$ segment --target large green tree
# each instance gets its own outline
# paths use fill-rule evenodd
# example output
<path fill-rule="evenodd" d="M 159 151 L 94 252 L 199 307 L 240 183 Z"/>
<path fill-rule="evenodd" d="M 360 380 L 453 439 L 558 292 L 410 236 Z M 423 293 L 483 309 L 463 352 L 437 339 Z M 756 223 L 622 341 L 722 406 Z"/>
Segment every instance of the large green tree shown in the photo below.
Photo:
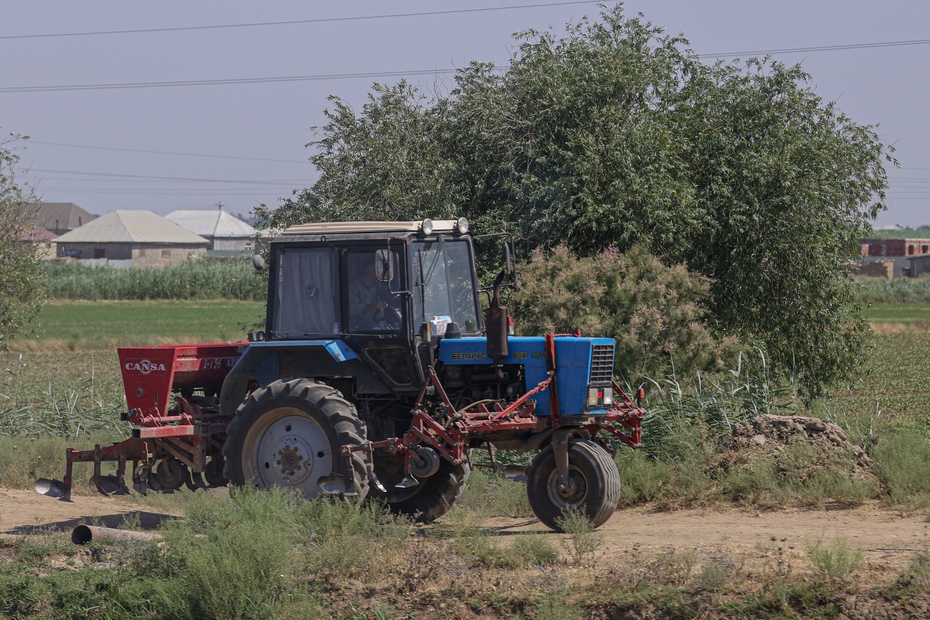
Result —
<path fill-rule="evenodd" d="M 569 26 L 564 36 L 532 31 L 521 33 L 507 69 L 477 62 L 460 71 L 450 92 L 426 98 L 409 84 L 376 85 L 360 112 L 336 98 L 310 158 L 321 173 L 318 181 L 274 209 L 260 209 L 273 225 L 337 219 L 409 219 L 466 215 L 482 230 L 505 228 L 516 234 L 524 251 L 565 245 L 577 255 L 590 256 L 612 246 L 624 252 L 638 243 L 670 264 L 682 263 L 712 280 L 707 313 L 716 331 L 766 348 L 777 369 L 795 373 L 810 396 L 847 375 L 861 355 L 865 322 L 851 310 L 852 298 L 846 269 L 860 237 L 881 208 L 887 183 L 883 163 L 891 157 L 871 127 L 855 123 L 813 92 L 804 69 L 766 59 L 705 65 L 681 37 L 671 36 L 639 17 L 627 18 L 619 6 L 604 10 L 599 19 Z"/>
<path fill-rule="evenodd" d="M 12 149 L 18 139 L 15 135 L 5 140 L 0 140 L 0 352 L 8 349 L 10 339 L 18 333 L 35 317 L 45 297 L 45 291 L 42 279 L 43 275 L 37 255 L 37 244 L 23 239 L 30 237 L 36 222 L 34 200 L 32 193 L 16 182 L 16 167 L 19 159 Z"/>

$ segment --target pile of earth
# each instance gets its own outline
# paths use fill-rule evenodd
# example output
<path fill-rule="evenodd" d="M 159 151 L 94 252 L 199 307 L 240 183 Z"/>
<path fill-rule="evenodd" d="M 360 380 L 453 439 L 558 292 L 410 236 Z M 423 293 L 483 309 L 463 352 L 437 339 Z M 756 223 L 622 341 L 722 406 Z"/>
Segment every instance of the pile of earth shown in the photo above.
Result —
<path fill-rule="evenodd" d="M 861 447 L 851 443 L 840 427 L 824 420 L 809 417 L 763 414 L 746 423 L 737 423 L 733 429 L 731 447 L 741 465 L 750 464 L 763 459 L 772 459 L 777 465 L 780 473 L 806 479 L 826 469 L 838 469 L 845 472 L 853 479 L 878 481 L 874 462 Z"/>

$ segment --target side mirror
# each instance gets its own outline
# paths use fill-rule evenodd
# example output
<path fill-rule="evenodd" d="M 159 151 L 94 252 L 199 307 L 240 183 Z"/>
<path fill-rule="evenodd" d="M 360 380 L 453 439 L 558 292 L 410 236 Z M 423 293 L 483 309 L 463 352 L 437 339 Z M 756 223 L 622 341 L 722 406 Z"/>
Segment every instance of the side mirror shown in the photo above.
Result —
<path fill-rule="evenodd" d="M 265 262 L 262 256 L 258 254 L 252 255 L 252 262 L 253 268 L 258 272 L 262 272 L 265 268 Z"/>
<path fill-rule="evenodd" d="M 376 251 L 375 264 L 375 276 L 377 281 L 384 282 L 390 282 L 394 277 L 394 267 L 392 254 L 390 250 L 386 249 L 380 249 Z"/>
<path fill-rule="evenodd" d="M 513 258 L 511 252 L 510 245 L 506 241 L 504 245 L 505 261 L 505 270 L 507 274 L 512 274 L 514 271 Z"/>

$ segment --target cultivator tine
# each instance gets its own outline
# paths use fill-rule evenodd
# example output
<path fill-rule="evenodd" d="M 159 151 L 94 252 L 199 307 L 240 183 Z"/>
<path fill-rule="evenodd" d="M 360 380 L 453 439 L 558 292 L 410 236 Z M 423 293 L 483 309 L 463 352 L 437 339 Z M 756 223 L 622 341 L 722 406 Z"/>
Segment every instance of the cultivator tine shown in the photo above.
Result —
<path fill-rule="evenodd" d="M 372 470 L 370 476 L 370 482 L 382 493 L 387 493 L 387 490 L 377 477 L 373 469 Z"/>
<path fill-rule="evenodd" d="M 186 486 L 192 491 L 196 491 L 198 489 L 204 489 L 208 488 L 204 481 L 201 472 L 188 472 L 188 476 L 185 482 Z"/>
<path fill-rule="evenodd" d="M 116 476 L 106 475 L 108 476 L 93 476 L 89 481 L 89 486 L 92 491 L 101 493 L 102 495 L 107 496 L 118 493 L 120 490 L 119 482 Z"/>
<path fill-rule="evenodd" d="M 395 488 L 406 489 L 414 487 L 419 485 L 421 483 L 411 474 L 407 474 L 402 481 L 395 485 Z"/>
<path fill-rule="evenodd" d="M 321 477 L 318 481 L 318 485 L 321 493 L 331 495 L 337 495 L 354 496 L 359 495 L 354 488 L 354 484 L 351 489 L 347 484 L 343 476 L 339 474 L 331 474 L 333 475 Z"/>
<path fill-rule="evenodd" d="M 133 488 L 142 495 L 145 496 L 149 487 L 150 472 L 150 468 L 146 467 L 138 466 L 134 468 L 133 477 Z"/>

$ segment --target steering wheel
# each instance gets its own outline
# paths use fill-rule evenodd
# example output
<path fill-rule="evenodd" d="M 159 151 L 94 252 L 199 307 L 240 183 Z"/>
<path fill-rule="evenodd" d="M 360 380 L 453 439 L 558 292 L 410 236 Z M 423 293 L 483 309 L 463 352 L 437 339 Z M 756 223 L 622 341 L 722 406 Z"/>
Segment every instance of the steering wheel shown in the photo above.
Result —
<path fill-rule="evenodd" d="M 394 305 L 400 297 L 400 293 L 395 293 L 390 296 L 387 308 L 377 311 L 374 317 L 377 323 L 382 321 L 392 330 L 400 330 L 402 323 L 402 315 L 399 309 Z"/>

